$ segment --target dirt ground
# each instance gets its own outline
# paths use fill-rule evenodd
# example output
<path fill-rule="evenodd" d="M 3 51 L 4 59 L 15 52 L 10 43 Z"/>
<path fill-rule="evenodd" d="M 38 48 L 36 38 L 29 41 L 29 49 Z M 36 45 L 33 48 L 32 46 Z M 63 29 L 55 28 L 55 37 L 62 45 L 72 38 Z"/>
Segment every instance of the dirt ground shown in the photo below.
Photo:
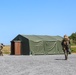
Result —
<path fill-rule="evenodd" d="M 43 55 L 29 56 L 21 56 L 23 55 L 19 56 L 12 56 L 8 55 L 0 56 L 0 75 L 75 75 L 76 73 L 76 54 L 71 54 L 70 56 L 69 54 L 69 59 L 68 60 L 64 60 L 64 55 Z"/>

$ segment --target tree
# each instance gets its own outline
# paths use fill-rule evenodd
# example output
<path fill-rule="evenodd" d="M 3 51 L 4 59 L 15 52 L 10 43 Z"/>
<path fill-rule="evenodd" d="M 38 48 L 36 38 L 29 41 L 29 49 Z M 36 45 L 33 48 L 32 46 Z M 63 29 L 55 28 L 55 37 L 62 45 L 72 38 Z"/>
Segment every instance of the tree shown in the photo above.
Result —
<path fill-rule="evenodd" d="M 73 40 L 73 44 L 74 42 L 76 45 L 76 31 L 74 34 L 73 32 L 69 38 Z"/>

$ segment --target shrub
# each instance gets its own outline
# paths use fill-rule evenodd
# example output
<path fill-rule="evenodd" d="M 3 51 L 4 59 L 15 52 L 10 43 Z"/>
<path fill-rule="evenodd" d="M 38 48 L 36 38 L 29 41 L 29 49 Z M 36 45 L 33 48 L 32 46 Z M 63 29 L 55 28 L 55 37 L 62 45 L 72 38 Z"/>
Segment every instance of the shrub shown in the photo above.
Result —
<path fill-rule="evenodd" d="M 71 49 L 72 52 L 75 53 L 76 53 L 76 46 L 72 46 Z"/>

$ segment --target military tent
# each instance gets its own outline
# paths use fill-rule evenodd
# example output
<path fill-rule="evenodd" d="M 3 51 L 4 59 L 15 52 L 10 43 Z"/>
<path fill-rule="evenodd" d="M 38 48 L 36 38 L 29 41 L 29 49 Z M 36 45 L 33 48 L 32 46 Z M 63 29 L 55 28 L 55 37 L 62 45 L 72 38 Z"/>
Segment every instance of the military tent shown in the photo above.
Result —
<path fill-rule="evenodd" d="M 29 54 L 34 55 L 42 55 L 57 54 L 62 54 L 63 52 L 61 44 L 62 38 L 61 36 L 55 36 L 41 35 L 22 35 L 20 34 L 16 36 L 11 42 L 11 54 L 14 55 L 31 55 Z"/>

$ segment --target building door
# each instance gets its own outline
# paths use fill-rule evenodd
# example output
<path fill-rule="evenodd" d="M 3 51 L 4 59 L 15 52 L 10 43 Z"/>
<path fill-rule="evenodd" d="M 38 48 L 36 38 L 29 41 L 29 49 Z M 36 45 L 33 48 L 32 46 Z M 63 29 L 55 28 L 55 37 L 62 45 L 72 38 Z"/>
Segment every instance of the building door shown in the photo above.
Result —
<path fill-rule="evenodd" d="M 21 41 L 15 41 L 15 55 L 20 55 L 21 53 Z"/>

